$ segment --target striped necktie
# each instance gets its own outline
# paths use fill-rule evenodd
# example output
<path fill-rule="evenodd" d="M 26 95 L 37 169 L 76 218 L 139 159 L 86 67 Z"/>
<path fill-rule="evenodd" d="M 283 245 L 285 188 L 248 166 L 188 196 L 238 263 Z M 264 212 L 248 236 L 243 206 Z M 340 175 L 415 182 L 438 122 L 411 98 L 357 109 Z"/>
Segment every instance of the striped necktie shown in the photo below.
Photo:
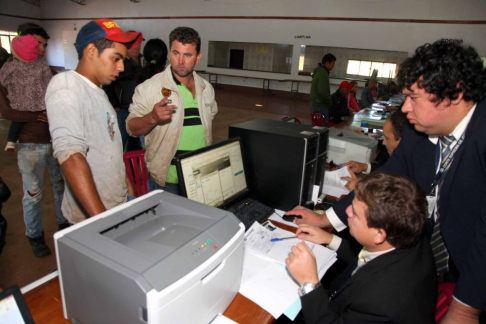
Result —
<path fill-rule="evenodd" d="M 449 254 L 445 245 L 442 235 L 441 235 L 439 210 L 440 200 L 440 188 L 443 182 L 446 173 L 451 164 L 450 162 L 444 171 L 442 176 L 438 183 L 437 192 L 436 217 L 436 221 L 434 226 L 432 235 L 431 240 L 431 245 L 435 260 L 437 269 L 437 274 L 440 275 L 448 271 L 448 266 Z M 443 136 L 439 137 L 440 142 L 441 154 L 441 169 L 451 150 L 450 145 L 454 142 L 455 138 L 451 135 L 452 136 Z"/>

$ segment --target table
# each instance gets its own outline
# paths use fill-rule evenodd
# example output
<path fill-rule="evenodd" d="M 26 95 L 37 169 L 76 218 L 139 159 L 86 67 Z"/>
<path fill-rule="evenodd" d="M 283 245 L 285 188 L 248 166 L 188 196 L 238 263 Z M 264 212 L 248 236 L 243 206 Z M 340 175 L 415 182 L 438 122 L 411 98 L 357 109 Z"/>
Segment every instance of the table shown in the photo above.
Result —
<path fill-rule="evenodd" d="M 35 323 L 50 324 L 67 324 L 71 323 L 64 318 L 62 307 L 62 303 L 59 280 L 57 276 L 24 294 L 27 305 L 33 317 Z M 259 306 L 239 293 L 238 293 L 232 302 L 228 307 L 224 313 L 225 316 L 241 324 L 252 324 L 256 323 L 269 324 L 273 322 L 274 318 L 267 312 Z M 290 231 L 295 232 L 297 228 L 270 220 L 273 224 L 283 229 Z"/>

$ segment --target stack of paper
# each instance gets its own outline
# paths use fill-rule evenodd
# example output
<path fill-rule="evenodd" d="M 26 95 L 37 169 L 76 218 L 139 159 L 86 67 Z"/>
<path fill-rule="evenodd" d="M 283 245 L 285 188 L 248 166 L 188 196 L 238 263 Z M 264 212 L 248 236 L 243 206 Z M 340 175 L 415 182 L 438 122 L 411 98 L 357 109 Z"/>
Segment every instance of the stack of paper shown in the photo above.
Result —
<path fill-rule="evenodd" d="M 285 267 L 285 261 L 290 251 L 290 247 L 301 241 L 296 238 L 282 241 L 270 242 L 271 238 L 295 236 L 295 234 L 276 227 L 271 224 L 263 226 L 255 222 L 245 234 L 245 250 L 242 280 L 239 293 L 251 300 L 270 313 L 273 317 L 278 318 L 284 313 L 293 320 L 301 308 L 300 301 L 297 291 L 299 287 Z M 336 260 L 335 252 L 322 246 L 306 242 L 312 250 L 316 257 L 319 278 L 322 278 L 327 270 Z"/>
<path fill-rule="evenodd" d="M 347 181 L 340 179 L 343 177 L 351 177 L 349 170 L 345 167 L 340 168 L 334 171 L 326 171 L 324 175 L 324 183 L 323 192 L 328 195 L 339 198 L 343 195 L 347 195 L 350 191 L 345 188 Z"/>

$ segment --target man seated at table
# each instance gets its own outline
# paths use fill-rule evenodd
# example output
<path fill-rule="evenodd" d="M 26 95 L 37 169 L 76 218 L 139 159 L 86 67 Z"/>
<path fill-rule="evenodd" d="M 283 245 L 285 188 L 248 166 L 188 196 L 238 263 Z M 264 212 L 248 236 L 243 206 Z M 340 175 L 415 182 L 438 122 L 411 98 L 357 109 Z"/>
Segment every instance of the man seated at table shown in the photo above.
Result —
<path fill-rule="evenodd" d="M 331 101 L 332 103 L 330 111 L 330 121 L 333 123 L 339 123 L 343 120 L 350 117 L 349 116 L 350 113 L 348 107 L 348 95 L 352 89 L 348 81 L 342 81 L 338 89 L 331 96 Z"/>
<path fill-rule="evenodd" d="M 309 247 L 303 242 L 293 246 L 286 262 L 289 271 L 301 287 L 298 292 L 301 297 L 303 315 L 306 323 L 365 322 L 422 323 L 434 323 L 437 294 L 437 283 L 435 277 L 435 263 L 429 243 L 420 236 L 427 218 L 427 202 L 424 193 L 416 183 L 405 176 L 388 174 L 378 172 L 367 176 L 357 183 L 354 202 L 347 208 L 348 222 L 351 234 L 363 247 L 358 257 L 350 257 L 345 241 L 341 243 L 339 238 L 316 227 L 301 225 L 296 233 L 298 238 L 321 244 L 326 244 L 337 249 L 338 257 L 347 260 L 353 259 L 347 268 L 331 285 L 330 292 L 325 291 L 318 279 L 315 256 Z"/>
<path fill-rule="evenodd" d="M 384 158 L 382 158 L 383 154 L 378 157 L 376 162 L 370 163 L 363 163 L 352 160 L 342 165 L 347 166 L 352 177 L 343 177 L 342 179 L 349 182 L 344 186 L 349 190 L 354 190 L 359 174 L 368 174 L 373 171 L 384 165 L 400 142 L 402 135 L 403 129 L 410 126 L 405 114 L 398 110 L 387 119 L 383 127 L 383 145 L 385 146 L 387 153 Z"/>
<path fill-rule="evenodd" d="M 378 83 L 376 79 L 370 79 L 368 83 L 367 87 L 364 88 L 361 94 L 361 100 L 360 102 L 361 106 L 366 108 L 370 108 L 375 100 L 387 100 L 391 97 L 383 90 L 384 89 L 378 88 Z"/>

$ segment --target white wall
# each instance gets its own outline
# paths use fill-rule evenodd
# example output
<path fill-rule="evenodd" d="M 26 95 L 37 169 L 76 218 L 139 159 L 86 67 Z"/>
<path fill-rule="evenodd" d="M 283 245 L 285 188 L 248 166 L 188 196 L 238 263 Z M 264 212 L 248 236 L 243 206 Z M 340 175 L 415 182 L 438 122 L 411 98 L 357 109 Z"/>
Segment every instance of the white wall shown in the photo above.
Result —
<path fill-rule="evenodd" d="M 62 39 L 62 31 L 73 31 L 75 23 L 78 30 L 90 19 L 102 17 L 112 17 L 125 30 L 131 29 L 142 31 L 146 39 L 157 37 L 168 43 L 168 36 L 171 30 L 179 26 L 189 26 L 197 29 L 203 40 L 202 49 L 203 57 L 196 69 L 218 72 L 224 74 L 256 76 L 261 77 L 310 80 L 309 77 L 298 76 L 298 64 L 300 45 L 312 45 L 401 51 L 412 53 L 415 48 L 427 42 L 432 42 L 440 38 L 459 38 L 474 46 L 482 56 L 486 56 L 486 24 L 435 24 L 387 22 L 294 20 L 266 19 L 117 19 L 115 17 L 144 17 L 233 16 L 272 16 L 407 19 L 458 20 L 477 20 L 485 22 L 486 12 L 486 1 L 480 0 L 299 0 L 143 0 L 139 3 L 133 3 L 128 0 L 86 0 L 87 6 L 81 6 L 67 0 L 43 0 L 41 10 L 42 24 L 51 37 L 47 51 L 47 60 L 50 65 L 65 66 Z M 207 69 L 208 40 L 222 41 L 262 42 L 292 44 L 294 49 L 291 75 L 212 68 Z M 241 78 L 221 78 L 220 81 L 249 86 L 261 87 L 261 81 Z M 15 0 L 1 0 L 0 13 L 21 14 L 13 3 L 23 3 Z M 271 88 L 290 91 L 290 83 L 272 82 Z M 308 35 L 311 39 L 296 39 L 294 35 Z M 67 18 L 86 18 L 86 20 L 55 20 Z M 300 90 L 308 93 L 307 85 L 301 85 Z M 4 17 L 1 17 L 0 29 L 4 29 Z M 32 16 L 37 12 L 33 5 Z"/>

